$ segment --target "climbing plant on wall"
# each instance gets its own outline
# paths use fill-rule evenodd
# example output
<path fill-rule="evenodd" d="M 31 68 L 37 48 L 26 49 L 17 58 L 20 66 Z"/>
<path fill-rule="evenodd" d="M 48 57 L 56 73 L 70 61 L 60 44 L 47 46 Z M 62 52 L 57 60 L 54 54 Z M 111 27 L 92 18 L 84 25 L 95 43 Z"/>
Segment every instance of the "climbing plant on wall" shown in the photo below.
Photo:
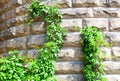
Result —
<path fill-rule="evenodd" d="M 103 78 L 104 73 L 105 75 L 104 68 L 103 63 L 102 65 L 103 60 L 100 56 L 100 50 L 101 46 L 103 46 L 110 45 L 104 40 L 105 36 L 102 32 L 100 32 L 98 28 L 94 26 L 89 26 L 84 28 L 83 28 L 81 32 L 82 36 L 82 46 L 84 54 L 83 57 L 84 55 L 84 66 L 85 64 L 84 68 L 84 72 L 83 70 L 85 77 L 85 81 L 106 81 L 106 78 Z"/>
<path fill-rule="evenodd" d="M 38 17 L 42 17 L 44 18 L 43 22 L 44 20 L 46 27 L 46 37 L 47 43 L 40 49 L 39 50 L 39 54 L 38 58 L 32 61 L 33 62 L 27 62 L 29 61 L 22 62 L 24 61 L 20 59 L 22 58 L 16 56 L 16 51 L 13 51 L 11 57 L 5 58 L 0 59 L 0 81 L 55 81 L 57 80 L 55 76 L 54 77 L 55 71 L 55 64 L 57 59 L 59 55 L 59 51 L 61 48 L 63 44 L 66 33 L 65 29 L 64 29 L 60 26 L 61 20 L 62 15 L 61 14 L 59 10 L 59 9 L 54 6 L 49 6 L 45 4 L 40 4 L 38 0 L 34 0 L 31 4 L 28 10 L 29 14 L 28 15 L 28 23 L 31 24 L 34 20 L 34 18 Z M 26 63 L 26 62 L 30 65 L 26 68 L 24 67 L 24 63 Z M 23 72 L 19 72 L 19 70 L 21 71 Z M 9 60 L 10 59 L 12 60 Z M 7 63 L 9 64 L 6 64 Z"/>

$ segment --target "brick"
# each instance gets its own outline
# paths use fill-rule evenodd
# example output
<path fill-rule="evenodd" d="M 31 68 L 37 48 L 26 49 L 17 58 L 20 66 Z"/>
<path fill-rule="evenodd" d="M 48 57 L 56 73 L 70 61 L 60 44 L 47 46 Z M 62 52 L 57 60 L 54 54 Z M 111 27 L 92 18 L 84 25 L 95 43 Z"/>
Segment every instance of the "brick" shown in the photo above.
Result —
<path fill-rule="evenodd" d="M 120 1 L 118 0 L 105 0 L 107 1 L 102 1 L 101 6 L 112 7 L 120 7 Z"/>
<path fill-rule="evenodd" d="M 17 7 L 22 5 L 23 4 L 23 0 L 11 0 L 3 7 L 2 12 L 5 13 L 10 10 Z"/>
<path fill-rule="evenodd" d="M 107 78 L 107 81 L 120 81 L 120 75 L 118 74 L 113 74 L 109 75 L 105 75 L 105 78 Z"/>
<path fill-rule="evenodd" d="M 0 42 L 0 53 L 2 53 L 6 52 L 6 48 L 5 50 L 6 46 L 6 41 L 2 42 Z"/>
<path fill-rule="evenodd" d="M 101 52 L 100 56 L 102 59 L 103 57 L 105 61 L 112 60 L 113 58 L 111 51 L 111 49 L 110 48 L 102 47 L 101 46 L 101 50 L 100 48 Z"/>
<path fill-rule="evenodd" d="M 93 8 L 94 13 L 94 17 L 102 18 L 106 18 L 119 17 L 119 15 L 120 9 L 118 8 L 106 8 L 100 7 L 97 7 Z"/>
<path fill-rule="evenodd" d="M 72 7 L 72 0 L 58 0 L 59 4 L 60 4 L 60 8 L 65 8 Z"/>
<path fill-rule="evenodd" d="M 12 27 L 1 32 L 0 31 L 0 35 L 1 39 L 0 40 L 5 40 L 15 37 L 20 36 L 24 36 L 30 34 L 30 27 L 29 27 L 26 25 L 22 25 L 20 26 Z"/>
<path fill-rule="evenodd" d="M 93 17 L 93 9 L 91 8 L 69 8 L 65 9 L 61 9 L 61 13 L 63 16 L 63 18 L 80 18 L 89 17 Z"/>
<path fill-rule="evenodd" d="M 15 18 L 12 18 L 4 22 L 6 27 L 10 27 L 18 25 L 23 24 L 25 20 L 25 16 L 19 16 Z"/>
<path fill-rule="evenodd" d="M 120 31 L 120 18 L 112 18 L 108 19 L 110 20 L 110 30 L 113 31 Z"/>
<path fill-rule="evenodd" d="M 82 20 L 80 19 L 63 19 L 61 25 L 61 26 L 65 28 L 69 31 L 76 31 L 75 28 L 76 27 L 79 29 L 83 28 L 82 27 Z"/>
<path fill-rule="evenodd" d="M 6 41 L 7 43 L 6 47 L 8 51 L 10 50 L 17 49 L 22 50 L 23 49 L 27 49 L 27 44 L 26 46 L 27 42 L 27 37 L 20 37 L 18 38 L 10 39 Z"/>
<path fill-rule="evenodd" d="M 84 18 L 83 21 L 84 26 L 83 24 L 84 28 L 86 26 L 95 26 L 99 28 L 100 30 L 105 31 L 105 30 L 108 31 L 108 19 L 104 18 Z"/>
<path fill-rule="evenodd" d="M 16 8 L 15 11 L 16 15 L 17 15 L 20 16 L 18 15 L 23 15 L 27 13 L 27 8 L 29 7 L 28 3 L 27 5 L 24 5 Z"/>
<path fill-rule="evenodd" d="M 62 61 L 76 60 L 82 60 L 83 58 L 83 54 L 82 49 L 81 49 L 78 47 L 69 47 L 65 48 L 65 47 L 61 49 L 59 59 L 57 60 Z"/>
<path fill-rule="evenodd" d="M 112 47 L 112 51 L 113 55 L 112 53 L 114 60 L 120 61 L 120 47 Z"/>
<path fill-rule="evenodd" d="M 37 48 L 39 46 L 43 46 L 45 42 L 45 35 L 43 34 L 41 35 L 32 35 L 28 37 L 28 43 L 27 44 L 28 48 Z"/>
<path fill-rule="evenodd" d="M 100 5 L 99 1 L 95 0 L 73 0 L 73 7 L 95 7 Z"/>
<path fill-rule="evenodd" d="M 53 1 L 47 0 L 41 0 L 40 4 L 41 3 L 44 3 L 51 6 L 55 5 L 58 1 L 59 3 L 59 8 L 65 8 L 72 7 L 72 0 L 51 0 Z"/>
<path fill-rule="evenodd" d="M 73 47 L 78 46 L 79 48 L 80 44 L 81 37 L 79 32 L 72 32 L 74 33 L 70 32 L 72 33 L 68 33 L 65 38 L 64 47 L 73 46 Z"/>
<path fill-rule="evenodd" d="M 31 33 L 34 34 L 40 34 L 45 33 L 45 26 L 44 22 L 34 22 L 33 24 L 32 22 L 31 29 Z"/>
<path fill-rule="evenodd" d="M 15 10 L 13 9 L 9 11 L 5 14 L 5 20 L 7 20 L 11 18 L 14 18 L 15 16 Z"/>
<path fill-rule="evenodd" d="M 83 75 L 79 74 L 63 74 L 65 75 L 60 74 L 58 75 L 56 75 L 58 80 L 59 81 L 84 81 Z"/>
<path fill-rule="evenodd" d="M 108 74 L 120 74 L 120 62 L 118 61 L 119 62 L 115 61 L 117 62 L 113 61 L 106 61 L 104 62 L 105 68 L 105 72 Z"/>
<path fill-rule="evenodd" d="M 106 37 L 108 38 L 110 43 L 114 45 L 111 46 L 120 46 L 120 36 L 119 38 L 120 34 L 119 32 L 105 32 Z"/>
<path fill-rule="evenodd" d="M 71 73 L 81 73 L 83 68 L 83 63 L 79 61 L 74 61 L 70 62 L 57 62 L 56 65 L 56 74 L 65 74 L 68 73 L 66 74 Z"/>

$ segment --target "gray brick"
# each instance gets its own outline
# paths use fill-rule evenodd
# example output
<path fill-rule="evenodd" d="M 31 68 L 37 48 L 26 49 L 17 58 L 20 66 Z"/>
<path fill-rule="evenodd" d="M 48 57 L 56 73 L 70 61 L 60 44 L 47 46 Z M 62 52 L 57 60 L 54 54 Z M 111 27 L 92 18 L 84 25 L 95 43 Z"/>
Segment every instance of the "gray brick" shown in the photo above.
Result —
<path fill-rule="evenodd" d="M 84 23 L 83 27 L 88 26 L 95 26 L 99 28 L 101 30 L 106 31 L 104 30 L 108 31 L 108 19 L 104 18 L 84 18 L 83 21 L 83 25 Z"/>
<path fill-rule="evenodd" d="M 61 25 L 61 26 L 65 28 L 69 31 L 75 31 L 75 27 L 77 27 L 79 29 L 83 28 L 82 27 L 82 20 L 80 19 L 63 19 Z"/>
<path fill-rule="evenodd" d="M 99 3 L 99 1 L 95 0 L 73 0 L 73 7 L 93 7 L 101 5 Z"/>
<path fill-rule="evenodd" d="M 68 73 L 66 74 L 71 73 L 81 73 L 83 68 L 83 63 L 78 61 L 74 61 L 70 62 L 57 62 L 56 65 L 56 74 L 65 74 Z"/>
<path fill-rule="evenodd" d="M 120 18 L 112 18 L 108 19 L 110 20 L 110 30 L 113 31 L 120 31 Z"/>
<path fill-rule="evenodd" d="M 104 62 L 105 68 L 105 70 L 107 74 L 120 74 L 120 62 L 118 61 L 114 62 L 116 61 L 106 61 Z"/>
<path fill-rule="evenodd" d="M 80 18 L 89 17 L 93 17 L 93 9 L 91 8 L 69 8 L 65 9 L 61 9 L 61 12 L 63 16 L 63 18 Z"/>
<path fill-rule="evenodd" d="M 66 47 L 71 46 L 76 47 L 74 46 L 78 46 L 79 48 L 80 44 L 81 37 L 79 32 L 74 32 L 72 33 L 68 33 L 66 37 L 65 38 L 64 46 Z"/>
<path fill-rule="evenodd" d="M 39 46 L 43 46 L 45 42 L 45 35 L 43 34 L 41 35 L 33 35 L 29 36 L 27 46 L 28 44 L 28 48 L 37 48 Z"/>
<path fill-rule="evenodd" d="M 58 80 L 59 81 L 84 81 L 83 75 L 79 74 L 67 74 L 61 75 L 63 74 L 59 75 L 56 75 Z"/>

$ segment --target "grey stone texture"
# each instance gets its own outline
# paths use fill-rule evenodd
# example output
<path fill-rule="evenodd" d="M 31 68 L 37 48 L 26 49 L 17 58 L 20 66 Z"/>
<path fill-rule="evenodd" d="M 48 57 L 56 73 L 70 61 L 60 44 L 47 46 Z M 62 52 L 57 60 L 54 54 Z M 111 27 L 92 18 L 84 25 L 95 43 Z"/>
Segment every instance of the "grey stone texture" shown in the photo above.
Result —
<path fill-rule="evenodd" d="M 97 26 L 106 36 L 107 41 L 112 44 L 111 47 L 105 48 L 107 47 L 101 47 L 101 51 L 102 51 L 100 54 L 103 59 L 104 57 L 105 71 L 106 72 L 105 76 L 108 80 L 109 81 L 120 81 L 120 0 L 41 0 L 41 3 L 43 3 L 47 4 L 51 6 L 55 5 L 57 1 L 59 4 L 60 12 L 62 13 L 62 17 L 63 19 L 61 25 L 64 28 L 68 31 L 67 36 L 66 34 L 65 41 L 63 47 L 60 51 L 60 55 L 59 56 L 58 61 L 56 64 L 56 75 L 58 79 L 58 81 L 84 81 L 83 69 L 84 67 L 84 61 L 82 49 L 81 44 L 81 35 L 79 31 L 83 28 L 87 26 Z M 38 18 L 34 20 L 34 22 L 30 25 L 26 25 L 25 20 L 27 19 L 26 15 L 27 13 L 27 9 L 32 1 L 33 0 L 0 0 L 0 57 L 3 56 L 8 56 L 8 51 L 16 49 L 20 50 L 20 54 L 27 57 L 28 59 L 32 57 L 33 58 L 37 58 L 38 56 L 38 49 L 36 48 L 41 48 L 44 44 L 46 42 L 45 37 L 45 23 L 42 18 Z"/>

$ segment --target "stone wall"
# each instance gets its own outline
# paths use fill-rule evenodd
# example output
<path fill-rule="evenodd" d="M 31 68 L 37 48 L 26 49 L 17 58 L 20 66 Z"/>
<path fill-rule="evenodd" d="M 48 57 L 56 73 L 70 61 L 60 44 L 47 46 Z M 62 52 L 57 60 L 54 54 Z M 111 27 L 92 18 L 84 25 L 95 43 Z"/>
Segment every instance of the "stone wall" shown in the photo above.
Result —
<path fill-rule="evenodd" d="M 106 73 L 105 77 L 107 77 L 109 81 L 120 81 L 120 0 L 57 0 L 59 1 L 53 0 L 41 0 L 41 1 L 50 5 L 52 5 L 56 3 L 54 2 L 59 2 L 60 4 L 59 8 L 63 16 L 63 20 L 61 24 L 62 26 L 68 30 L 67 36 L 66 36 L 64 44 L 64 47 L 61 49 L 60 54 L 58 61 L 56 65 L 56 74 L 58 78 L 58 81 L 83 81 L 83 75 L 82 71 L 83 67 L 83 58 L 82 54 L 80 41 L 81 39 L 80 33 L 74 29 L 74 26 L 77 26 L 78 28 L 82 28 L 86 26 L 91 26 L 93 25 L 99 27 L 100 30 L 106 34 L 106 38 L 108 38 L 110 43 L 111 42 L 115 44 L 111 47 L 107 48 L 103 48 L 100 50 L 102 50 L 106 53 L 108 57 L 106 57 L 104 63 L 106 67 L 105 69 Z M 1 56 L 6 56 L 8 51 L 12 50 L 17 49 L 21 50 L 20 53 L 21 54 L 28 56 L 28 58 L 31 56 L 37 57 L 38 50 L 34 48 L 43 46 L 45 42 L 45 31 L 44 22 L 42 22 L 38 20 L 33 23 L 29 26 L 24 23 L 25 19 L 25 15 L 27 12 L 27 7 L 28 7 L 31 0 L 0 0 L 0 52 Z"/>

